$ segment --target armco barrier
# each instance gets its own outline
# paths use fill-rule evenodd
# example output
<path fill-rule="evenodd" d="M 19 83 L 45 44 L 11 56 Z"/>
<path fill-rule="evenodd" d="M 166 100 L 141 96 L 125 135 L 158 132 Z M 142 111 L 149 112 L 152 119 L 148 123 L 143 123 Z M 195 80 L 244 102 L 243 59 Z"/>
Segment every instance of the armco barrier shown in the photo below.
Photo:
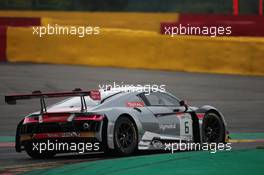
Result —
<path fill-rule="evenodd" d="M 168 23 L 164 22 L 166 23 L 161 23 L 161 33 L 165 35 L 166 29 L 176 27 L 180 30 L 180 25 L 186 27 L 193 27 L 203 29 L 203 27 L 208 27 L 206 28 L 215 27 L 225 27 L 223 28 L 231 27 L 230 32 L 232 33 L 226 36 L 247 36 L 264 37 L 264 23 L 260 24 L 256 23 L 230 23 L 212 22 L 190 22 L 186 23 L 180 22 L 175 23 L 167 22 Z M 195 34 L 198 35 L 203 35 L 201 34 Z M 193 30 L 191 31 L 197 31 L 195 30 L 197 29 Z"/>
<path fill-rule="evenodd" d="M 7 40 L 6 33 L 7 27 L 3 26 L 0 26 L 0 62 L 2 61 L 6 61 L 7 57 L 6 59 L 6 38 Z"/>
<path fill-rule="evenodd" d="M 194 27 L 198 27 L 201 29 L 204 27 L 231 27 L 232 34 L 228 36 L 259 36 L 263 37 L 264 35 L 264 17 L 262 16 L 244 15 L 239 16 L 227 15 L 201 15 L 197 14 L 193 15 L 187 14 L 180 14 L 178 20 L 174 22 L 161 22 L 161 33 L 164 34 L 166 30 L 165 29 L 165 28 L 172 27 L 178 27 L 179 29 L 179 25 L 186 26 Z"/>
<path fill-rule="evenodd" d="M 36 26 L 41 25 L 41 19 L 38 17 L 0 17 L 0 26 Z"/>
<path fill-rule="evenodd" d="M 159 32 L 160 26 L 160 22 L 163 21 L 169 22 L 178 20 L 178 13 L 138 13 L 128 12 L 124 13 L 120 12 L 71 12 L 49 11 L 0 11 L 0 16 L 5 17 L 31 17 L 35 18 L 41 17 L 42 21 L 42 25 L 52 24 L 65 25 L 75 25 L 98 26 L 102 28 L 120 28 L 138 30 L 143 30 L 154 31 Z"/>
<path fill-rule="evenodd" d="M 6 42 L 7 38 L 6 33 L 8 25 L 9 26 L 25 26 L 23 27 L 36 26 L 41 25 L 41 19 L 38 17 L 0 17 L 0 61 L 5 61 L 7 60 L 6 55 Z"/>
<path fill-rule="evenodd" d="M 253 23 L 259 23 L 264 22 L 264 18 L 263 16 L 253 15 L 222 15 L 210 14 L 205 15 L 201 14 L 179 14 L 179 17 L 178 22 L 185 22 L 183 23 L 192 22 L 224 22 L 222 23 L 229 22 L 236 22 Z"/>
<path fill-rule="evenodd" d="M 7 56 L 9 61 L 14 62 L 29 62 L 44 63 L 67 64 L 89 65 L 96 66 L 107 66 L 131 68 L 157 69 L 164 70 L 175 70 L 197 72 L 260 75 L 264 75 L 264 61 L 263 57 L 264 49 L 264 38 L 259 38 L 221 37 L 217 38 L 190 36 L 184 36 L 172 37 L 161 35 L 155 32 L 138 31 L 115 29 L 102 29 L 100 35 L 92 36 L 81 38 L 75 36 L 63 35 L 59 35 L 47 36 L 40 38 L 36 35 L 32 35 L 32 29 L 28 28 L 16 28 L 10 27 L 8 30 L 8 39 Z"/>

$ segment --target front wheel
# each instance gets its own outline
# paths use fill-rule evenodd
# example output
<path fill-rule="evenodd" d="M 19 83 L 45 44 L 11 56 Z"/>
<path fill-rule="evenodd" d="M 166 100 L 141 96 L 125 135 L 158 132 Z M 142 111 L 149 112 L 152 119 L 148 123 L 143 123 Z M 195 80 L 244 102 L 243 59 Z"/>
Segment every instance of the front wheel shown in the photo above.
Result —
<path fill-rule="evenodd" d="M 116 122 L 114 130 L 114 137 L 115 151 L 118 153 L 122 155 L 129 155 L 133 153 L 137 148 L 138 142 L 137 130 L 135 124 L 127 117 L 120 117 Z"/>
<path fill-rule="evenodd" d="M 203 142 L 208 143 L 223 143 L 225 139 L 225 129 L 224 124 L 220 117 L 217 114 L 213 113 L 210 113 L 206 114 L 203 120 Z"/>

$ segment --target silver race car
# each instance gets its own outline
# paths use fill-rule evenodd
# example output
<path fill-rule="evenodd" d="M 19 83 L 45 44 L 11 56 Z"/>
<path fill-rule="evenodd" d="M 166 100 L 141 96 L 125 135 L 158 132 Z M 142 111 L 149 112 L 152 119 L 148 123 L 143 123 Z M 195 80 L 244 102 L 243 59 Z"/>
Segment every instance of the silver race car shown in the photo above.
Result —
<path fill-rule="evenodd" d="M 169 93 L 157 89 L 149 92 L 126 90 L 112 89 L 85 91 L 76 88 L 73 92 L 53 93 L 43 93 L 36 91 L 31 94 L 21 95 L 9 95 L 4 98 L 7 104 L 16 104 L 16 100 L 31 99 L 36 98 L 40 99 L 41 109 L 24 117 L 18 124 L 16 134 L 16 151 L 20 152 L 24 149 L 32 158 L 48 158 L 53 156 L 58 153 L 71 152 L 79 151 L 66 145 L 70 143 L 90 143 L 88 151 L 95 151 L 114 152 L 123 155 L 127 155 L 131 154 L 137 150 L 149 150 L 164 149 L 165 143 L 179 142 L 194 143 L 224 143 L 228 137 L 228 133 L 225 121 L 223 115 L 216 108 L 207 105 L 198 108 L 189 106 L 182 100 Z M 65 99 L 51 106 L 46 106 L 46 99 L 64 97 Z M 53 143 L 53 149 L 48 149 L 47 145 L 41 152 L 39 149 L 44 148 L 43 143 Z M 58 145 L 63 144 L 65 148 L 59 150 L 54 148 L 54 144 Z"/>

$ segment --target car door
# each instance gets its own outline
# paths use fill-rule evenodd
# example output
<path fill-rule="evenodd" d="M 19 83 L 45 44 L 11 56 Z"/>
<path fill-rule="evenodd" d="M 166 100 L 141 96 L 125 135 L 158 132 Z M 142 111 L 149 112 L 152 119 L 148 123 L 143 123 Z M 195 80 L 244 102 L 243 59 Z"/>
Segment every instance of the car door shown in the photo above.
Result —
<path fill-rule="evenodd" d="M 153 92 L 149 93 L 145 93 L 144 96 L 146 101 L 147 107 L 153 114 L 155 116 L 159 123 L 159 133 L 164 139 L 168 138 L 176 139 L 180 139 L 185 136 L 190 137 L 192 136 L 191 117 L 189 114 L 185 113 L 185 108 L 184 106 L 180 106 L 180 100 L 164 92 Z"/>

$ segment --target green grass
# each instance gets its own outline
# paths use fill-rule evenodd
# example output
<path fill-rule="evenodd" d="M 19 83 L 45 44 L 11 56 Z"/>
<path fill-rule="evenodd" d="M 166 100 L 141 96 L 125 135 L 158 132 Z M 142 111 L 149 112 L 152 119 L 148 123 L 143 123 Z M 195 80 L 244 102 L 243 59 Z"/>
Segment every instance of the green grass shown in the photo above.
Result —
<path fill-rule="evenodd" d="M 0 142 L 15 142 L 15 137 L 11 136 L 0 136 Z"/>
<path fill-rule="evenodd" d="M 228 151 L 218 152 L 214 154 L 207 152 L 189 152 L 170 154 L 159 154 L 147 156 L 140 156 L 116 159 L 112 160 L 105 160 L 93 162 L 88 162 L 66 165 L 61 167 L 44 170 L 33 171 L 27 174 L 49 175 L 52 174 L 56 175 L 59 174 L 69 175 L 67 174 L 84 175 L 141 175 L 156 174 L 173 175 L 178 174 L 182 175 L 201 174 L 201 175 L 208 174 L 220 175 L 227 174 L 248 174 L 253 175 L 258 174 L 262 174 L 264 158 L 264 149 L 255 149 L 253 150 L 244 150 Z"/>
<path fill-rule="evenodd" d="M 230 135 L 231 139 L 263 139 L 264 141 L 264 132 L 260 132 L 258 133 L 231 133 Z"/>

